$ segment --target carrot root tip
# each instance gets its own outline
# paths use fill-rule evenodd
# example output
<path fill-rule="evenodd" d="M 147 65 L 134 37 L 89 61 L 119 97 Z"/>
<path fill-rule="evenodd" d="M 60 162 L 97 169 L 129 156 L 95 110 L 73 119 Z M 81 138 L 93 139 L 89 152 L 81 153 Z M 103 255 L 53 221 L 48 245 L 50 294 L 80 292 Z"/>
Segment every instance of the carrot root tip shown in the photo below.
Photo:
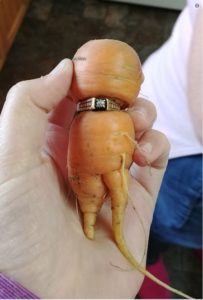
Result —
<path fill-rule="evenodd" d="M 84 232 L 87 238 L 93 240 L 94 238 L 95 229 L 94 227 L 96 220 L 96 214 L 91 212 L 87 212 L 85 213 L 84 214 Z"/>

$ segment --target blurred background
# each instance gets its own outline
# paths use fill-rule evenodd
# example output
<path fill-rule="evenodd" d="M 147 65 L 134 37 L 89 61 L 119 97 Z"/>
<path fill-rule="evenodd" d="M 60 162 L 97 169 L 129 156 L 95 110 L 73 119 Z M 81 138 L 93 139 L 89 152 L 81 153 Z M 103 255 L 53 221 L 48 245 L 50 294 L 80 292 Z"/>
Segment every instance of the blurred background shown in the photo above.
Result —
<path fill-rule="evenodd" d="M 145 1 L 125 0 L 121 1 L 71 0 L 0 0 L 0 111 L 3 106 L 7 92 L 12 85 L 19 81 L 39 77 L 47 73 L 62 59 L 66 57 L 71 58 L 75 52 L 82 44 L 91 39 L 109 38 L 118 39 L 126 42 L 136 49 L 142 62 L 154 51 L 162 45 L 170 35 L 173 25 L 186 1 L 157 1 Z M 177 245 L 172 245 L 164 254 L 164 258 L 170 277 L 172 285 L 179 289 L 188 293 L 197 298 L 202 299 L 201 259 L 191 250 Z"/>

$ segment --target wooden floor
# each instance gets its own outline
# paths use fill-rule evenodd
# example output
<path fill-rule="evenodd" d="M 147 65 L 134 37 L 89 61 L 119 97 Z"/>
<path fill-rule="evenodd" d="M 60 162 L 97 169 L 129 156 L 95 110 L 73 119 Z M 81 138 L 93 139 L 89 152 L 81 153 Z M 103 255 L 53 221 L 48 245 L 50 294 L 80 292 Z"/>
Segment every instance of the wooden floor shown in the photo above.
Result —
<path fill-rule="evenodd" d="M 113 38 L 122 40 L 133 46 L 137 51 L 141 58 L 142 62 L 167 39 L 171 32 L 174 23 L 179 13 L 176 11 L 160 9 L 110 2 L 91 0 L 33 0 L 31 4 L 20 30 L 10 51 L 6 62 L 0 74 L 0 110 L 3 105 L 5 97 L 10 87 L 18 81 L 38 77 L 45 74 L 51 70 L 62 58 L 67 57 L 71 58 L 79 46 L 89 39 L 106 38 Z M 173 286 L 197 298 L 202 298 L 201 277 L 201 259 L 196 256 L 195 251 L 178 246 L 172 246 L 164 254 L 164 258 L 170 275 Z"/>

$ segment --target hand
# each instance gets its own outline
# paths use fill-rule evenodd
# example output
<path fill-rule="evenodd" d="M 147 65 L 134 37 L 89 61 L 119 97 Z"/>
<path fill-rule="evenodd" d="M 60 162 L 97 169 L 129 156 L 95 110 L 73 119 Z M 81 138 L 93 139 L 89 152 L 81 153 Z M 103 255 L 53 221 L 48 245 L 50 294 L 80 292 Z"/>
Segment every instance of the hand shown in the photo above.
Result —
<path fill-rule="evenodd" d="M 79 215 L 76 208 L 76 200 L 68 187 L 66 165 L 66 156 L 68 144 L 68 135 L 69 127 L 75 111 L 75 106 L 67 96 L 72 76 L 72 62 L 66 58 L 48 75 L 37 79 L 21 82 L 12 87 L 8 94 L 0 119 L 0 271 L 14 278 L 41 298 L 131 298 L 135 296 L 140 288 L 143 277 L 140 273 L 132 268 L 116 247 L 111 232 L 111 216 L 110 203 L 106 201 L 98 218 L 95 241 L 90 241 L 84 236 Z M 142 260 L 145 250 L 155 202 L 168 158 L 169 147 L 168 142 L 164 135 L 151 129 L 156 114 L 154 106 L 148 101 L 143 99 L 138 99 L 135 106 L 129 111 L 134 120 L 139 146 L 135 152 L 134 160 L 137 165 L 133 165 L 131 170 L 132 174 L 129 195 L 129 204 L 126 210 L 124 232 L 128 246 L 138 261 Z M 130 270 L 125 273 L 122 269 Z"/>

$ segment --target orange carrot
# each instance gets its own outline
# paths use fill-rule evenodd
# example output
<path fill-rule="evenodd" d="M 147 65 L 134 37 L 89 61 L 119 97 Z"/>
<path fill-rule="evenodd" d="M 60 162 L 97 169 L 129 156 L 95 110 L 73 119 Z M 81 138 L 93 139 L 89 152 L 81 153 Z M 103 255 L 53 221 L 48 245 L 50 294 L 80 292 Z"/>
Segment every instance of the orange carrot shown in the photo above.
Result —
<path fill-rule="evenodd" d="M 74 56 L 73 60 L 74 64 L 74 75 L 71 88 L 73 98 L 77 101 L 81 101 L 90 97 L 101 96 L 105 96 L 110 98 L 114 98 L 122 102 L 123 106 L 129 106 L 138 94 L 140 89 L 140 86 L 144 78 L 143 75 L 139 58 L 134 49 L 125 43 L 120 41 L 105 39 L 107 40 L 97 40 L 89 41 L 80 48 L 78 50 Z"/>
<path fill-rule="evenodd" d="M 135 149 L 135 135 L 133 122 L 129 114 L 124 110 L 116 111 L 83 111 L 76 114 L 71 126 L 69 137 L 69 144 L 67 165 L 68 169 L 69 182 L 78 199 L 80 209 L 83 215 L 83 223 L 85 235 L 90 239 L 94 239 L 94 228 L 97 216 L 107 194 L 110 196 L 112 204 L 112 227 L 116 243 L 121 252 L 134 267 L 160 285 L 183 297 L 192 298 L 187 295 L 169 286 L 161 281 L 140 265 L 129 251 L 125 242 L 122 229 L 125 210 L 128 199 L 128 187 L 129 167 L 131 166 L 133 153 Z M 141 66 L 138 56 L 132 47 L 120 41 L 105 39 L 107 40 L 94 40 L 88 42 L 78 49 L 73 59 L 74 65 L 74 73 L 71 88 L 71 96 L 76 102 L 85 100 L 92 97 L 106 97 L 112 99 L 123 108 L 133 105 L 134 101 L 138 95 L 143 78 Z"/>

